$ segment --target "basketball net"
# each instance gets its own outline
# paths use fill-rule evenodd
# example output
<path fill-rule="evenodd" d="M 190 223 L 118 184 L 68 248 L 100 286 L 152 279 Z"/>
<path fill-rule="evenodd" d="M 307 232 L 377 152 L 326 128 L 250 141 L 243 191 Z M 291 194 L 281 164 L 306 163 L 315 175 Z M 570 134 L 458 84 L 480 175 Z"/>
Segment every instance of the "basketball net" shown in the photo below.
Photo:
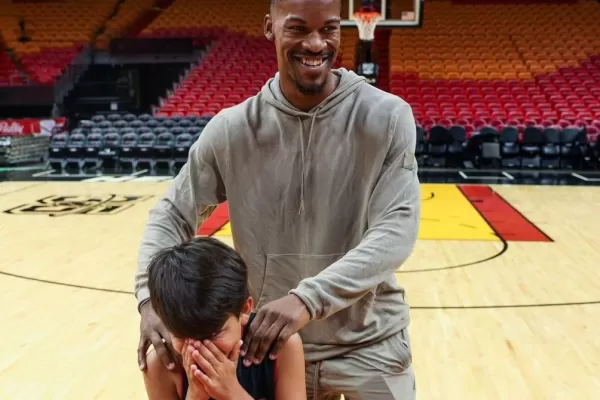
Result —
<path fill-rule="evenodd" d="M 355 20 L 358 27 L 359 33 L 359 38 L 364 41 L 374 41 L 374 32 L 378 21 L 382 19 L 382 17 L 380 13 L 372 11 L 356 11 L 353 16 L 353 20 Z"/>

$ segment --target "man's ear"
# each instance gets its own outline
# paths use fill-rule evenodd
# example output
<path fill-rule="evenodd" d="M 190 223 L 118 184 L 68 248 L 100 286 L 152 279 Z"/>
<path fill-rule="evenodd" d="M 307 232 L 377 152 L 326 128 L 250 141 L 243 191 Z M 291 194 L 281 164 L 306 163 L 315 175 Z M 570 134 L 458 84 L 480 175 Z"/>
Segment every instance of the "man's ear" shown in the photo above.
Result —
<path fill-rule="evenodd" d="M 270 14 L 266 14 L 264 18 L 264 34 L 268 41 L 273 41 L 274 37 L 273 32 L 273 27 L 272 18 Z"/>

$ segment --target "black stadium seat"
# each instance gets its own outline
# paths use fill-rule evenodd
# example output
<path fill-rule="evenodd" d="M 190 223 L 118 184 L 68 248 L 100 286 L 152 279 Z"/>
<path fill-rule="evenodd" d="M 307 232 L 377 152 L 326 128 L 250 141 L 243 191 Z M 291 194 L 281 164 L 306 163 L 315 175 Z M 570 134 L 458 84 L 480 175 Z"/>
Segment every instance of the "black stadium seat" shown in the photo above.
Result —
<path fill-rule="evenodd" d="M 101 160 L 99 154 L 103 146 L 104 142 L 104 137 L 100 134 L 89 134 L 86 139 L 85 150 L 84 167 L 90 166 L 96 168 L 101 167 Z"/>
<path fill-rule="evenodd" d="M 588 145 L 587 136 L 583 131 L 573 128 L 567 128 L 562 131 L 560 137 L 560 148 L 561 168 L 574 169 L 579 169 L 583 167 L 585 154 L 586 154 Z"/>
<path fill-rule="evenodd" d="M 192 143 L 195 143 L 199 138 L 202 133 L 203 132 L 196 132 L 193 136 Z"/>
<path fill-rule="evenodd" d="M 119 114 L 111 114 L 106 117 L 106 119 L 109 121 L 114 122 L 122 119 L 121 115 Z"/>
<path fill-rule="evenodd" d="M 428 154 L 427 165 L 435 167 L 446 167 L 446 159 L 448 146 L 451 141 L 451 138 L 446 127 L 440 125 L 436 125 L 431 128 L 429 132 L 428 147 Z"/>
<path fill-rule="evenodd" d="M 137 167 L 137 159 L 135 151 L 137 146 L 138 140 L 138 135 L 133 132 L 129 132 L 122 135 L 119 154 L 118 163 L 120 169 L 121 169 L 129 165 L 134 172 Z"/>
<path fill-rule="evenodd" d="M 555 128 L 546 128 L 544 131 L 545 143 L 542 148 L 541 161 L 541 168 L 554 169 L 559 168 L 560 164 L 560 132 Z"/>
<path fill-rule="evenodd" d="M 118 165 L 118 160 L 120 152 L 121 144 L 121 135 L 116 132 L 111 132 L 103 136 L 103 145 L 99 153 L 100 161 L 102 168 L 111 169 L 115 169 Z"/>
<path fill-rule="evenodd" d="M 145 126 L 152 128 L 155 128 L 160 126 L 159 122 L 156 119 L 152 118 L 145 122 Z"/>
<path fill-rule="evenodd" d="M 172 134 L 176 136 L 181 134 L 189 130 L 182 127 L 173 127 L 175 128 L 171 128 L 170 131 Z"/>
<path fill-rule="evenodd" d="M 91 119 L 92 122 L 97 123 L 104 121 L 105 121 L 105 117 L 103 115 L 100 114 L 93 116 Z"/>
<path fill-rule="evenodd" d="M 520 149 L 521 159 L 521 167 L 526 168 L 539 169 L 541 165 L 541 159 L 542 147 L 545 143 L 545 140 L 543 131 L 536 127 L 530 126 L 525 129 Z"/>
<path fill-rule="evenodd" d="M 49 153 L 49 161 L 51 168 L 62 171 L 64 169 L 68 152 L 67 148 L 68 138 L 68 134 L 64 133 L 60 133 L 53 136 L 51 141 L 51 145 Z"/>
<path fill-rule="evenodd" d="M 113 123 L 107 120 L 105 120 L 100 122 L 95 125 L 96 126 L 103 129 L 108 128 L 113 126 Z"/>
<path fill-rule="evenodd" d="M 179 121 L 178 126 L 185 128 L 187 128 L 193 126 L 193 122 L 188 119 L 183 119 Z"/>
<path fill-rule="evenodd" d="M 81 133 L 70 133 L 67 145 L 68 152 L 66 161 L 65 168 L 70 169 L 71 167 L 75 167 L 81 173 L 84 163 L 85 155 L 86 137 Z"/>
<path fill-rule="evenodd" d="M 466 132 L 464 126 L 453 125 L 448 131 L 449 136 L 451 141 L 448 146 L 447 151 L 447 156 L 449 164 L 453 167 L 462 167 L 464 158 L 466 138 Z"/>
<path fill-rule="evenodd" d="M 202 132 L 204 128 L 203 127 L 195 126 L 191 126 L 186 128 L 187 131 L 193 134 L 200 133 Z"/>
<path fill-rule="evenodd" d="M 122 119 L 128 122 L 131 122 L 136 120 L 137 119 L 135 115 L 129 113 L 122 116 Z"/>
<path fill-rule="evenodd" d="M 154 147 L 155 151 L 156 159 L 156 166 L 160 167 L 164 165 L 170 170 L 174 169 L 173 168 L 175 163 L 174 158 L 174 154 L 175 138 L 173 134 L 168 132 L 163 132 L 157 136 L 157 139 Z"/>
<path fill-rule="evenodd" d="M 517 168 L 521 166 L 519 142 L 519 133 L 518 129 L 512 126 L 507 126 L 502 129 L 499 136 L 499 140 L 501 147 L 502 166 L 509 168 Z"/>
<path fill-rule="evenodd" d="M 174 167 L 178 169 L 182 167 L 187 161 L 189 150 L 193 143 L 193 137 L 189 134 L 185 133 L 176 137 L 175 141 L 174 156 Z"/>
<path fill-rule="evenodd" d="M 156 135 L 153 133 L 144 133 L 138 136 L 137 146 L 135 148 L 134 153 L 134 157 L 136 160 L 136 166 L 142 168 L 148 167 L 152 170 L 154 170 L 156 164 L 155 155 L 155 151 Z"/>
<path fill-rule="evenodd" d="M 171 119 L 165 119 L 161 124 L 161 126 L 169 128 L 173 128 L 178 125 L 177 124 L 177 123 Z"/>
<path fill-rule="evenodd" d="M 127 122 L 123 120 L 117 120 L 119 121 L 116 121 L 111 125 L 119 129 L 124 128 L 129 126 L 128 122 Z"/>
<path fill-rule="evenodd" d="M 139 120 L 134 120 L 130 122 L 129 121 L 128 126 L 135 128 L 145 127 L 143 126 L 145 126 L 144 122 L 143 122 Z"/>
<path fill-rule="evenodd" d="M 147 123 L 149 121 L 153 118 L 152 115 L 148 114 L 142 114 L 138 116 L 137 119 L 145 123 Z"/>

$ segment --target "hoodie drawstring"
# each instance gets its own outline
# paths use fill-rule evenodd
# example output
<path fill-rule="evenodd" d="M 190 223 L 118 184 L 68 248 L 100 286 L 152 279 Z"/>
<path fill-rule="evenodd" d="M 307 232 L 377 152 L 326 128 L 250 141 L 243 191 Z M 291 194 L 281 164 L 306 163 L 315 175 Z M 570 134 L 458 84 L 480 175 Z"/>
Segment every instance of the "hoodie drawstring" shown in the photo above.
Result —
<path fill-rule="evenodd" d="M 301 152 L 301 164 L 302 168 L 301 177 L 301 190 L 300 197 L 301 195 L 300 204 L 299 215 L 303 213 L 305 200 L 304 197 L 305 171 L 305 160 L 304 137 L 304 127 L 301 119 L 298 115 L 298 119 L 300 123 L 300 130 Z M 312 137 L 315 120 L 317 115 L 320 110 L 320 106 L 312 115 L 307 146 L 307 150 L 309 149 Z"/>

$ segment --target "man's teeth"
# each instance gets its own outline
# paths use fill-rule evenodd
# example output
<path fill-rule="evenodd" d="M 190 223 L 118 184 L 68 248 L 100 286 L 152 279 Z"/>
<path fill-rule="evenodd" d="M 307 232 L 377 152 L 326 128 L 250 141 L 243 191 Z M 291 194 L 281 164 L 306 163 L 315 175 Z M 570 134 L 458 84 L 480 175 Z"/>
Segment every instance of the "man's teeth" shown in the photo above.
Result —
<path fill-rule="evenodd" d="M 314 67 L 319 66 L 325 61 L 325 58 L 316 58 L 318 59 L 312 58 L 305 58 L 303 57 L 299 60 L 305 65 Z"/>

